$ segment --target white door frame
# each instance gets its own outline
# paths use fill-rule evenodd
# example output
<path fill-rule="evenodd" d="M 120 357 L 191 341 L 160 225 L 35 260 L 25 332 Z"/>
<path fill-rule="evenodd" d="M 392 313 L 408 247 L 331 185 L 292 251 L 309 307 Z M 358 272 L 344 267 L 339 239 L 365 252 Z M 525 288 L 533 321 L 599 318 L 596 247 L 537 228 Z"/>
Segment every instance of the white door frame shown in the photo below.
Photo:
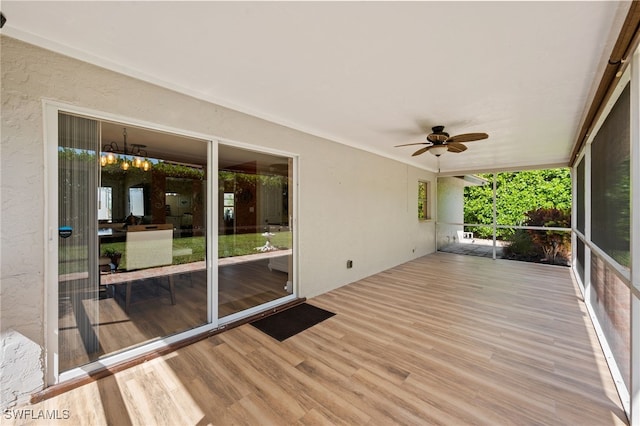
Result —
<path fill-rule="evenodd" d="M 91 372 L 101 368 L 110 367 L 160 349 L 175 343 L 222 327 L 228 323 L 257 312 L 277 306 L 297 298 L 298 288 L 297 284 L 298 244 L 297 219 L 298 188 L 297 179 L 298 155 L 291 153 L 224 139 L 209 135 L 171 127 L 49 100 L 43 100 L 44 134 L 44 160 L 46 181 L 44 191 L 45 216 L 44 220 L 45 238 L 45 289 L 46 293 L 44 310 L 45 322 L 45 380 L 48 386 L 80 377 L 86 377 Z M 157 131 L 171 133 L 202 140 L 208 143 L 207 155 L 208 191 L 207 210 L 207 253 L 206 265 L 208 272 L 208 319 L 209 323 L 177 334 L 157 339 L 153 341 L 122 352 L 106 356 L 100 360 L 60 373 L 58 365 L 58 242 L 57 238 L 58 218 L 58 114 L 61 112 L 82 116 L 99 121 L 112 121 Z M 268 153 L 292 158 L 294 166 L 293 185 L 289 190 L 293 192 L 292 220 L 293 240 L 293 294 L 230 316 L 218 321 L 218 274 L 217 249 L 218 245 L 217 220 L 218 203 L 217 188 L 218 147 L 219 143 L 263 153 Z"/>

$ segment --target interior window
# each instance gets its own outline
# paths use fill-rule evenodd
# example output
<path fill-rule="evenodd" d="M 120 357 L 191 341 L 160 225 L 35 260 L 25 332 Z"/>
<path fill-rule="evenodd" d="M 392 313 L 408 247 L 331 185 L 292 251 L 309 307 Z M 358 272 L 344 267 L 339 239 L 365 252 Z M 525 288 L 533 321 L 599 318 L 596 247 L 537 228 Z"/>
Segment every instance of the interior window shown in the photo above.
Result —
<path fill-rule="evenodd" d="M 112 196 L 113 192 L 111 187 L 100 187 L 98 195 L 98 220 L 108 221 L 112 221 Z"/>
<path fill-rule="evenodd" d="M 145 213 L 144 204 L 144 188 L 133 188 L 129 188 L 129 210 L 131 214 L 135 216 L 144 217 Z"/>

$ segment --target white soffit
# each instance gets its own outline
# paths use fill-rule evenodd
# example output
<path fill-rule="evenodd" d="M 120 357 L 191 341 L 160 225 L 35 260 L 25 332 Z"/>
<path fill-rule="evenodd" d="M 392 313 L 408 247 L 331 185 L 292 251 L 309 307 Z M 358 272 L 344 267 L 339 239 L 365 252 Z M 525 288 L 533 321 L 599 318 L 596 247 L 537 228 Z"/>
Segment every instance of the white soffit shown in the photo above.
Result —
<path fill-rule="evenodd" d="M 432 170 L 455 172 L 567 164 L 572 145 L 628 10 L 629 2 L 478 2 L 182 2 L 162 1 L 112 2 L 3 1 L 0 8 L 8 20 L 1 33 L 74 57 L 281 124 Z M 487 132 L 490 139 L 469 143 L 466 153 L 446 154 L 438 162 L 432 154 L 410 157 L 419 147 L 393 148 L 399 144 L 424 141 L 431 126 L 442 124 L 449 133 Z"/>

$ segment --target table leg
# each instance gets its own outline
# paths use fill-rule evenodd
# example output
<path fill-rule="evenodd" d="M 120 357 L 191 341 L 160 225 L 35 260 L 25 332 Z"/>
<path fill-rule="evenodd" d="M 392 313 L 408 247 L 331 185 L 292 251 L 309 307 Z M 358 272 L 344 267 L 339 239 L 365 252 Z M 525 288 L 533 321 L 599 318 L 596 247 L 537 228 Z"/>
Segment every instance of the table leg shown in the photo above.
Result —
<path fill-rule="evenodd" d="M 126 283 L 125 298 L 125 311 L 128 315 L 131 302 L 131 289 L 132 285 L 131 281 L 130 281 Z"/>
<path fill-rule="evenodd" d="M 170 275 L 168 276 L 169 284 L 169 288 L 171 300 L 172 305 L 176 305 L 175 296 L 174 276 Z"/>

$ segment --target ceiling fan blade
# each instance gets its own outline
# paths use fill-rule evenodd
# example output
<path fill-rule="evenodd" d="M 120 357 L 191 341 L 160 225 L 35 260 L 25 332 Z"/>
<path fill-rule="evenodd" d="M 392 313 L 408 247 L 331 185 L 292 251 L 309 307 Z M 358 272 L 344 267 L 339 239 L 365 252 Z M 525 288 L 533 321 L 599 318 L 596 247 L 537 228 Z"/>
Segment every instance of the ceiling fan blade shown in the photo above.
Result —
<path fill-rule="evenodd" d="M 415 143 L 403 144 L 394 146 L 394 147 L 398 147 L 409 146 L 416 145 L 431 144 L 427 142 L 421 142 L 419 143 Z"/>
<path fill-rule="evenodd" d="M 486 139 L 488 138 L 488 134 L 484 133 L 469 133 L 465 134 L 462 134 L 453 136 L 448 138 L 447 141 L 448 143 L 453 142 L 469 142 Z"/>
<path fill-rule="evenodd" d="M 423 153 L 428 151 L 434 145 L 431 145 L 420 149 L 412 154 L 412 156 L 417 156 L 423 154 Z"/>
<path fill-rule="evenodd" d="M 458 153 L 459 153 L 463 152 L 467 150 L 467 148 L 464 144 L 456 142 L 448 142 L 446 145 L 448 149 L 449 152 Z"/>

